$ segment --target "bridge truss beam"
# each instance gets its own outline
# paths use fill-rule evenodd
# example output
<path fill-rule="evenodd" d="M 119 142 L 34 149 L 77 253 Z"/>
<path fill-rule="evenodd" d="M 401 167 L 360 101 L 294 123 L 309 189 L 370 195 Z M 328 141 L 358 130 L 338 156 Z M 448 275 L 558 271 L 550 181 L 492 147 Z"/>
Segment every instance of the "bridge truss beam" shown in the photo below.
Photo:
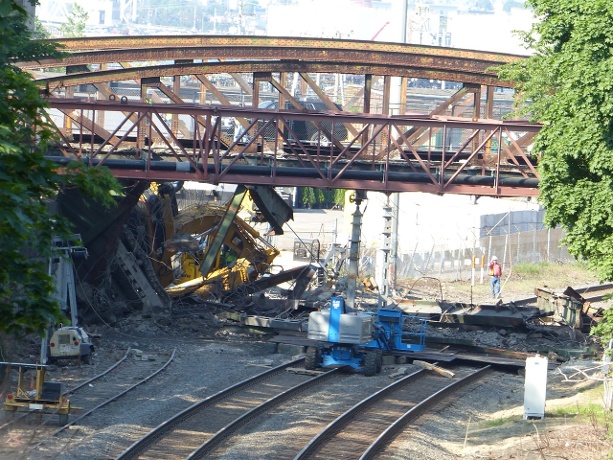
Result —
<path fill-rule="evenodd" d="M 539 129 L 538 125 L 522 122 L 508 122 L 454 117 L 336 113 L 306 113 L 302 111 L 280 110 L 274 111 L 250 108 L 132 102 L 128 100 L 94 101 L 71 99 L 50 99 L 49 119 L 53 121 L 63 140 L 48 155 L 60 164 L 75 159 L 93 166 L 108 166 L 117 177 L 163 181 L 188 180 L 213 183 L 355 189 L 385 192 L 419 192 L 503 196 L 537 196 L 538 177 L 535 161 L 526 150 L 524 138 L 531 138 Z M 223 131 L 238 118 L 246 121 L 249 126 L 231 134 Z M 178 135 L 172 126 L 172 119 L 179 119 L 183 128 Z M 114 127 L 102 130 L 95 120 L 103 120 Z M 317 134 L 305 140 L 305 131 Z M 350 125 L 352 130 L 339 128 Z"/>

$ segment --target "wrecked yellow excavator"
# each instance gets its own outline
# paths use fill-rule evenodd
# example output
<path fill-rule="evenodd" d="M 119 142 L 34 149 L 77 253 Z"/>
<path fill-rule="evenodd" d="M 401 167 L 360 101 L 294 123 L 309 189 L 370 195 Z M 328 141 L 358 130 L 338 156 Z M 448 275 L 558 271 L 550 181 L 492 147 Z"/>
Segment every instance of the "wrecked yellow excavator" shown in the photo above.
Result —
<path fill-rule="evenodd" d="M 231 200 L 226 205 L 215 202 L 201 202 L 179 210 L 174 199 L 175 188 L 158 187 L 155 207 L 148 206 L 148 230 L 151 240 L 151 260 L 157 277 L 168 295 L 172 297 L 179 297 L 192 294 L 205 298 L 213 296 L 219 298 L 225 293 L 254 282 L 268 270 L 279 251 L 265 240 L 258 231 L 237 215 L 247 195 L 256 203 L 258 211 L 270 225 L 269 234 L 281 234 L 283 224 L 292 217 L 292 210 L 274 190 L 264 187 L 250 187 L 238 186 Z"/>
<path fill-rule="evenodd" d="M 141 180 L 126 184 L 124 197 L 119 198 L 117 208 L 107 209 L 93 205 L 74 190 L 63 191 L 58 202 L 59 211 L 74 224 L 90 254 L 88 259 L 75 264 L 77 276 L 77 296 L 81 299 L 80 313 L 83 319 L 113 321 L 127 314 L 140 312 L 144 316 L 167 316 L 173 312 L 173 299 L 186 297 L 230 304 L 235 308 L 249 307 L 251 294 L 291 281 L 287 297 L 293 301 L 303 294 L 313 276 L 313 268 L 309 265 L 270 274 L 270 267 L 279 251 L 266 241 L 266 236 L 283 234 L 283 224 L 293 217 L 292 209 L 271 186 L 240 186 L 224 204 L 212 197 L 195 197 L 192 205 L 181 183 L 150 184 Z M 249 223 L 237 214 L 249 201 L 253 201 L 255 210 Z M 262 236 L 253 222 L 263 222 Z"/>
<path fill-rule="evenodd" d="M 179 209 L 174 199 L 176 187 L 157 187 L 157 199 L 148 200 L 146 221 L 151 242 L 150 256 L 155 274 L 165 291 L 171 298 L 195 295 L 205 299 L 223 300 L 227 294 L 239 290 L 246 295 L 271 286 L 288 281 L 295 281 L 302 276 L 313 276 L 312 269 L 302 267 L 272 275 L 269 270 L 274 260 L 280 252 L 263 237 L 283 234 L 283 224 L 293 217 L 292 208 L 271 187 L 253 186 L 238 186 L 231 199 L 225 205 L 214 201 L 202 202 Z M 248 223 L 238 215 L 245 201 L 252 203 L 251 222 L 264 222 L 268 224 L 268 228 L 263 236 Z"/>

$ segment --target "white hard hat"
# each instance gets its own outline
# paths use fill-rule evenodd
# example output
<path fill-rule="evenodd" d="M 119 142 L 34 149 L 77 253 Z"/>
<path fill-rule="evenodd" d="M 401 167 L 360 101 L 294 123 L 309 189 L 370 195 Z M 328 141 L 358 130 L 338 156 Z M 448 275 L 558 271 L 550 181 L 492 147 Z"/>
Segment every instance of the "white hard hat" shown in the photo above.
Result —
<path fill-rule="evenodd" d="M 493 261 L 497 261 L 498 260 L 496 256 L 493 256 L 491 260 L 493 263 Z"/>

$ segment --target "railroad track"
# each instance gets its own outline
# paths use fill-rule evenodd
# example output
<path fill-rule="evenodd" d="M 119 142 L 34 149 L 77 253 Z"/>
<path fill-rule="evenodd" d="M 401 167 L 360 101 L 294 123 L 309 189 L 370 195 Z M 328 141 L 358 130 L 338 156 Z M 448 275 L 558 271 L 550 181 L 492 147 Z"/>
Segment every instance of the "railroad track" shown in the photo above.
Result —
<path fill-rule="evenodd" d="M 71 394 L 76 393 L 82 388 L 86 387 L 86 386 L 95 384 L 102 379 L 128 358 L 130 351 L 129 348 L 125 355 L 110 367 L 101 373 L 91 378 L 84 381 L 69 389 L 62 392 L 62 396 L 67 396 Z M 28 412 L 18 414 L 13 414 L 12 418 L 0 426 L 0 434 L 21 422 L 33 414 Z"/>
<path fill-rule="evenodd" d="M 261 458 L 294 459 L 303 450 L 308 459 L 319 442 L 338 435 L 337 431 L 347 434 L 348 445 L 337 450 L 337 445 L 343 446 L 343 442 L 336 437 L 331 440 L 332 448 L 312 458 L 359 458 L 363 452 L 370 448 L 373 453 L 380 449 L 382 444 L 370 446 L 380 433 L 386 433 L 379 442 L 385 442 L 403 429 L 408 422 L 435 403 L 486 373 L 488 368 L 476 371 L 464 369 L 458 372 L 462 375 L 451 380 L 422 370 L 387 386 L 383 383 L 387 379 L 344 373 L 344 378 L 327 382 L 324 391 L 316 387 L 314 392 L 303 392 L 282 404 L 275 402 L 275 410 L 269 410 L 272 404 L 264 403 L 240 418 L 219 429 L 217 433 L 186 457 L 184 453 L 175 458 L 216 460 L 231 458 L 254 458 L 254 454 Z M 368 441 L 356 451 L 356 439 Z M 138 458 L 162 458 L 158 456 L 144 456 Z"/>
<path fill-rule="evenodd" d="M 240 427 L 253 418 L 311 386 L 319 384 L 336 374 L 335 370 L 314 376 L 309 374 L 288 372 L 292 367 L 303 364 L 305 359 L 301 358 L 276 367 L 253 377 L 242 381 L 195 404 L 177 414 L 151 431 L 119 455 L 115 460 L 140 459 L 172 459 L 199 458 Z"/>
<path fill-rule="evenodd" d="M 460 377 L 450 379 L 421 370 L 393 383 L 357 404 L 336 419 L 323 429 L 295 456 L 293 460 L 342 458 L 371 459 L 397 434 L 401 432 L 408 422 L 441 400 L 482 376 L 489 370 L 488 366 L 477 370 L 459 372 Z"/>
<path fill-rule="evenodd" d="M 99 410 L 149 381 L 168 367 L 175 357 L 176 349 L 171 355 L 161 366 L 158 362 L 145 359 L 136 360 L 130 359 L 130 349 L 125 356 L 112 366 L 100 374 L 64 392 L 70 397 L 75 417 L 70 419 L 67 423 L 59 428 L 53 428 L 46 422 L 41 423 L 34 431 L 31 426 L 27 427 L 30 447 L 24 454 L 23 458 L 39 458 L 38 450 L 45 444 L 45 455 L 53 457 L 53 452 L 62 452 L 66 446 L 66 436 L 71 444 L 78 444 L 79 440 L 74 431 L 68 434 L 69 429 L 72 425 L 82 424 L 84 419 Z"/>

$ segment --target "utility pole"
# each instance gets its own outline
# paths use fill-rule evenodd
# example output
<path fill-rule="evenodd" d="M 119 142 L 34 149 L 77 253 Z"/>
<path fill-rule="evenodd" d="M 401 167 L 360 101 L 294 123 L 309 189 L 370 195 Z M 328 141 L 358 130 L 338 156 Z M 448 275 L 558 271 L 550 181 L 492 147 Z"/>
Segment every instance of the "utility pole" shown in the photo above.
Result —
<path fill-rule="evenodd" d="M 399 215 L 400 193 L 393 193 L 388 199 L 388 206 L 391 220 L 390 225 L 390 229 L 389 252 L 387 264 L 384 269 L 387 274 L 387 282 L 386 284 L 387 294 L 395 292 L 396 288 L 397 275 L 398 247 Z M 407 43 L 408 2 L 408 0 L 405 0 L 403 11 L 403 18 L 401 35 L 403 43 Z M 406 77 L 403 77 L 400 84 L 399 107 L 406 111 Z"/>
<path fill-rule="evenodd" d="M 353 309 L 355 305 L 356 290 L 357 282 L 358 270 L 359 248 L 361 232 L 362 214 L 360 210 L 360 205 L 365 198 L 366 200 L 366 192 L 364 191 L 356 190 L 352 200 L 350 197 L 350 202 L 355 203 L 355 210 L 353 214 L 352 227 L 349 252 L 348 257 L 349 261 L 347 281 L 346 297 L 346 304 L 348 308 Z"/>

